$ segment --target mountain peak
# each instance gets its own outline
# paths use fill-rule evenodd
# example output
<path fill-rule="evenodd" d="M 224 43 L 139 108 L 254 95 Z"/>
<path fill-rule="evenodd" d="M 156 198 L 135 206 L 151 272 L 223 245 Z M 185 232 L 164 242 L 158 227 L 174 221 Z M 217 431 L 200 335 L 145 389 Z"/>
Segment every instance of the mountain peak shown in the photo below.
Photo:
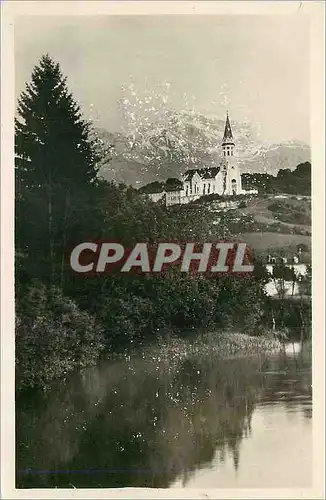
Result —
<path fill-rule="evenodd" d="M 113 146 L 113 159 L 103 167 L 101 174 L 108 179 L 112 179 L 129 184 L 137 185 L 159 180 L 164 180 L 170 177 L 178 177 L 185 168 L 214 166 L 221 152 L 221 144 L 226 125 L 224 120 L 195 113 L 181 112 L 166 113 L 164 122 L 158 121 L 146 124 L 142 128 L 138 127 L 126 134 L 109 132 L 103 129 L 97 129 L 97 134 L 103 141 Z M 276 174 L 279 169 L 284 168 L 294 169 L 299 163 L 310 161 L 310 149 L 308 145 L 296 140 L 288 140 L 283 142 L 270 144 L 264 143 L 258 138 L 254 128 L 251 124 L 233 122 L 231 132 L 236 144 L 235 152 L 242 172 L 264 172 Z"/>

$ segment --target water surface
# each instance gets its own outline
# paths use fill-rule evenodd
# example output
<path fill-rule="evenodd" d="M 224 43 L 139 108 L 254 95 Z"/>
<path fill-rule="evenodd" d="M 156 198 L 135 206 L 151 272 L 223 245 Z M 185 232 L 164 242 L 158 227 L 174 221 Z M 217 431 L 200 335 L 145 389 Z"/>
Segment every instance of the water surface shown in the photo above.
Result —
<path fill-rule="evenodd" d="M 199 356 L 179 362 L 137 357 L 118 362 L 106 361 L 82 375 L 71 375 L 65 384 L 56 384 L 45 398 L 31 394 L 17 400 L 17 488 L 43 487 L 88 488 L 119 487 L 206 488 L 286 488 L 309 488 L 312 483 L 312 410 L 310 357 L 290 349 L 276 356 L 224 360 Z"/>

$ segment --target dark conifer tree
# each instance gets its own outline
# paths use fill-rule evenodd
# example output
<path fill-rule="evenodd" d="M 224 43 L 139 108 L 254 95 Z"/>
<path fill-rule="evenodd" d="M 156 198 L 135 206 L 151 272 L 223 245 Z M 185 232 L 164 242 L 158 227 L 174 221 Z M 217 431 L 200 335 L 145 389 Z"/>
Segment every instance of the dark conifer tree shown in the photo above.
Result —
<path fill-rule="evenodd" d="M 94 198 L 94 188 L 100 160 L 95 140 L 91 138 L 90 124 L 83 119 L 79 105 L 73 100 L 59 66 L 46 54 L 32 72 L 31 81 L 20 96 L 15 124 L 16 213 L 16 237 L 17 255 L 26 256 L 20 262 L 27 273 L 26 278 L 37 277 L 53 283 L 61 283 L 64 265 L 64 253 L 72 237 L 78 237 L 84 223 L 84 232 L 88 231 L 86 219 L 91 217 L 89 213 L 92 209 L 90 200 Z"/>
<path fill-rule="evenodd" d="M 39 65 L 35 67 L 32 74 L 31 83 L 27 84 L 25 92 L 21 94 L 18 104 L 18 117 L 15 122 L 16 134 L 16 167 L 21 187 L 34 187 L 60 183 L 58 184 L 75 188 L 88 184 L 94 180 L 97 174 L 99 158 L 95 151 L 94 144 L 90 139 L 89 123 L 83 120 L 79 106 L 74 100 L 67 87 L 66 80 L 61 73 L 59 65 L 47 55 L 42 57 Z"/>

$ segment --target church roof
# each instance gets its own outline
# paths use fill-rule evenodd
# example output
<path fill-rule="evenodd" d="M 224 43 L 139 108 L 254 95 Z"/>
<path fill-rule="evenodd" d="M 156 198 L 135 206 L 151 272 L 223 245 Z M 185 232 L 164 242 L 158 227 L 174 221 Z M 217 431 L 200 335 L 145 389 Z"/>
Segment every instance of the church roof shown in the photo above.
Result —
<path fill-rule="evenodd" d="M 227 112 L 227 116 L 225 126 L 224 134 L 222 142 L 222 145 L 233 144 L 234 146 L 234 141 L 231 127 L 228 114 Z"/>
<path fill-rule="evenodd" d="M 184 175 L 184 181 L 191 181 L 193 177 L 198 171 L 200 169 L 190 169 L 186 171 Z"/>
<path fill-rule="evenodd" d="M 213 178 L 219 173 L 220 169 L 219 167 L 208 167 L 210 168 L 201 169 L 200 173 L 199 175 L 204 179 L 209 179 Z"/>
<path fill-rule="evenodd" d="M 185 174 L 184 181 L 191 181 L 193 177 L 196 173 L 203 179 L 210 179 L 215 178 L 215 176 L 219 173 L 220 169 L 220 167 L 211 167 L 207 168 L 203 168 L 193 169 L 187 170 Z"/>

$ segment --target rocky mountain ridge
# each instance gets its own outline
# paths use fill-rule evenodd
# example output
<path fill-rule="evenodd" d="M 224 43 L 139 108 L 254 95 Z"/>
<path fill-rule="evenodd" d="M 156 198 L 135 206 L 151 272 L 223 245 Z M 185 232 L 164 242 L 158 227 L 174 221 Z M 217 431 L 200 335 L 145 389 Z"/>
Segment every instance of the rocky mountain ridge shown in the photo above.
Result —
<path fill-rule="evenodd" d="M 95 129 L 96 136 L 103 146 L 111 148 L 111 160 L 103 165 L 100 173 L 105 179 L 120 182 L 139 187 L 150 182 L 165 180 L 170 177 L 180 177 L 181 173 L 190 168 L 197 168 L 213 166 L 219 161 L 221 150 L 220 144 L 223 136 L 225 121 L 213 118 L 208 118 L 202 115 L 192 115 L 188 113 L 172 113 L 164 123 L 159 122 L 148 124 L 144 127 L 124 133 L 113 133 L 103 129 Z M 305 143 L 298 141 L 286 141 L 274 144 L 263 142 L 251 124 L 231 122 L 232 129 L 236 146 L 236 156 L 242 173 L 249 172 L 269 173 L 275 176 L 280 169 L 288 169 L 292 170 L 299 164 L 310 160 L 310 147 Z"/>

